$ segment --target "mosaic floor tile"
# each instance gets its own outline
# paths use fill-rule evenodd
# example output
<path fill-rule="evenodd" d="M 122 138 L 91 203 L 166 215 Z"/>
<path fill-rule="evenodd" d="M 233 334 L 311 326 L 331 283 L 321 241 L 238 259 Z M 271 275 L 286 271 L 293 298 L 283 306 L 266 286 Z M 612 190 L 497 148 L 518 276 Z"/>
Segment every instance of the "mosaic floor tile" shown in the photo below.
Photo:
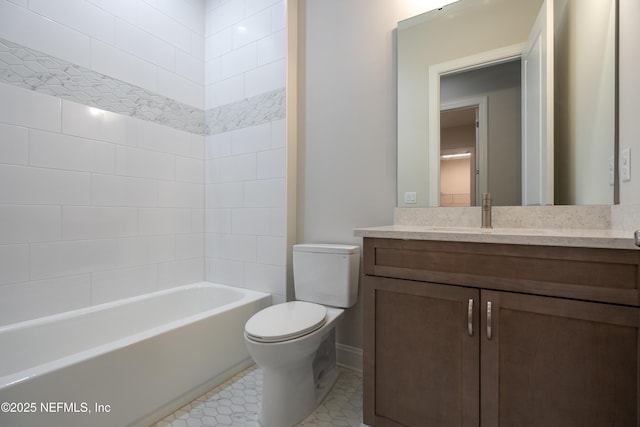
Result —
<path fill-rule="evenodd" d="M 262 388 L 262 370 L 253 365 L 212 390 L 201 396 L 172 414 L 155 424 L 154 427 L 207 427 L 220 426 L 243 427 L 261 427 L 258 418 L 259 404 Z M 317 409 L 297 426 L 310 427 L 363 427 L 362 420 L 362 376 L 359 372 L 344 368 L 340 368 L 341 372 L 337 382 L 329 394 Z"/>

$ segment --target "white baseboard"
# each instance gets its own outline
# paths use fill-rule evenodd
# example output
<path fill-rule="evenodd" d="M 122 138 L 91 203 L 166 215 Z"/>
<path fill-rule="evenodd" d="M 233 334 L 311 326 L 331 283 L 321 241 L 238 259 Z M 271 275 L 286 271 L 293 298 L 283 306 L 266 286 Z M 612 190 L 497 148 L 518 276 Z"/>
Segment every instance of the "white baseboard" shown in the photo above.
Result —
<path fill-rule="evenodd" d="M 356 370 L 362 372 L 362 358 L 363 354 L 362 349 L 338 343 L 336 345 L 337 360 L 337 364 L 348 368 Z"/>

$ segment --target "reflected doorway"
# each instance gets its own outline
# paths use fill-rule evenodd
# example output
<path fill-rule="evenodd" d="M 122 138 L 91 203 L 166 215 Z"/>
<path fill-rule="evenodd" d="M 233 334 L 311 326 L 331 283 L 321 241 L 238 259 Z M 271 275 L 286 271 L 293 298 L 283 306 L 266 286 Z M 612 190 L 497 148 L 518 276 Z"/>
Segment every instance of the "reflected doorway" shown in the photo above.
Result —
<path fill-rule="evenodd" d="M 477 166 L 479 114 L 479 104 L 454 108 L 445 106 L 441 109 L 440 124 L 440 206 L 476 206 L 478 198 L 477 180 L 478 170 Z"/>
<path fill-rule="evenodd" d="M 504 62 L 479 64 L 472 68 L 440 74 L 440 111 L 454 110 L 479 104 L 479 126 L 476 130 L 479 140 L 476 145 L 476 172 L 475 203 L 472 189 L 469 206 L 479 205 L 482 193 L 491 193 L 494 206 L 512 206 L 521 205 L 522 195 L 521 104 L 521 65 L 520 58 L 512 58 Z M 440 125 L 441 132 L 444 127 Z"/>

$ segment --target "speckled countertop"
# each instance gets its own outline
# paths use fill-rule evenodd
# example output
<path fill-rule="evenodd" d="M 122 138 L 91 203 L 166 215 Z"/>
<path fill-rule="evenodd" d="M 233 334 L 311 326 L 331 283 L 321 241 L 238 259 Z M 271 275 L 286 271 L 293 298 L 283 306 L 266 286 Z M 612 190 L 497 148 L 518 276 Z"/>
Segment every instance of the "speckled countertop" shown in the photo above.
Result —
<path fill-rule="evenodd" d="M 539 206 L 517 207 L 492 207 L 493 229 L 484 229 L 480 227 L 481 211 L 479 207 L 448 208 L 396 208 L 394 212 L 394 225 L 363 228 L 357 228 L 354 232 L 355 237 L 370 237 L 400 239 L 428 240 L 556 246 L 631 249 L 640 250 L 635 244 L 634 231 L 640 228 L 640 203 L 631 205 L 597 206 Z"/>
<path fill-rule="evenodd" d="M 369 237 L 414 240 L 432 240 L 462 242 L 517 244 L 553 246 L 584 247 L 623 249 L 633 249 L 640 250 L 635 244 L 633 233 L 626 231 L 619 231 L 599 229 L 544 229 L 522 228 L 497 228 L 485 229 L 478 227 L 457 227 L 413 225 L 390 225 L 377 227 L 359 228 L 354 230 L 354 235 L 358 237 Z"/>

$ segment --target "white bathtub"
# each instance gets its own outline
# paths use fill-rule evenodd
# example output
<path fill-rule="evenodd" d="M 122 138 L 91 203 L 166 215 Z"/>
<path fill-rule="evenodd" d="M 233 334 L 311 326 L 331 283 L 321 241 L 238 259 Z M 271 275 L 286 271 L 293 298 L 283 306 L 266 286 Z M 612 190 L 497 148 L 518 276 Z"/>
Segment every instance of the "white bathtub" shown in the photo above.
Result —
<path fill-rule="evenodd" d="M 0 327 L 0 427 L 75 426 L 146 426 L 225 380 L 251 363 L 243 338 L 244 323 L 257 311 L 271 304 L 271 295 L 207 282 L 190 285 Z"/>

